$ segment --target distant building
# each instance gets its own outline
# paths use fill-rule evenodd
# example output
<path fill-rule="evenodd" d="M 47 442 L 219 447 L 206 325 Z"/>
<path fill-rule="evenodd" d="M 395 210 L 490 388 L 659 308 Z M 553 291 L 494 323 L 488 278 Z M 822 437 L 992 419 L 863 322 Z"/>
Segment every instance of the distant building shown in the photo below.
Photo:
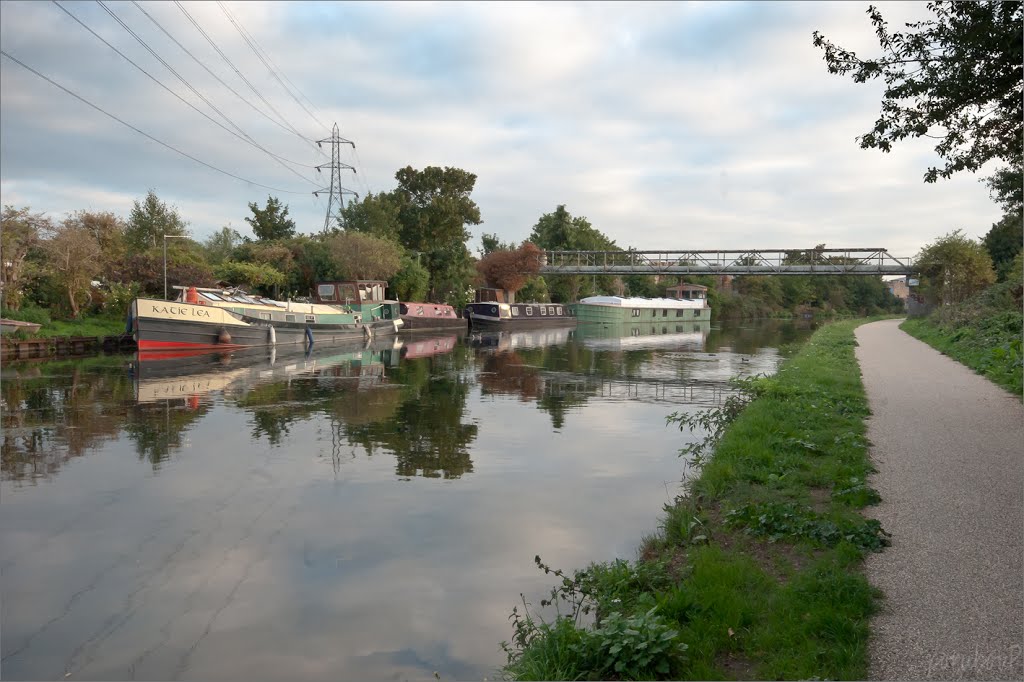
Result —
<path fill-rule="evenodd" d="M 898 279 L 890 280 L 885 282 L 885 285 L 894 296 L 904 302 L 905 307 L 911 294 L 906 277 Z"/>
<path fill-rule="evenodd" d="M 694 284 L 682 283 L 675 286 L 667 288 L 667 298 L 682 300 L 699 300 L 707 298 L 707 287 Z"/>

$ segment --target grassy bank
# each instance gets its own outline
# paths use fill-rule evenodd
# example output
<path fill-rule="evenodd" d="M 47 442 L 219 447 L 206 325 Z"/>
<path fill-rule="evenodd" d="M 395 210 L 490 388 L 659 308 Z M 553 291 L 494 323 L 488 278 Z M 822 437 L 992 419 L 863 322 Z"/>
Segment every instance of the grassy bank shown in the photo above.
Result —
<path fill-rule="evenodd" d="M 595 564 L 568 575 L 536 562 L 561 580 L 541 606 L 555 605 L 564 616 L 543 621 L 526 602 L 513 613 L 513 640 L 505 645 L 508 661 L 502 673 L 514 679 L 866 679 L 868 620 L 878 597 L 861 573 L 863 553 L 879 550 L 889 542 L 876 521 L 865 519 L 859 511 L 879 498 L 864 482 L 870 470 L 864 424 L 868 409 L 855 356 L 853 330 L 865 320 L 837 322 L 820 329 L 773 377 L 743 382 L 744 391 L 718 410 L 669 418 L 684 428 L 702 428 L 709 438 L 683 451 L 704 462 L 698 477 L 688 483 L 688 493 L 666 507 L 659 534 L 645 539 L 637 560 Z"/>
<path fill-rule="evenodd" d="M 939 309 L 927 318 L 909 319 L 901 325 L 902 329 L 1020 397 L 1024 394 L 1024 356 L 1022 352 L 1022 331 L 1024 320 L 1021 310 L 1021 287 L 1019 283 L 1002 283 L 994 286 L 964 304 Z"/>
<path fill-rule="evenodd" d="M 51 319 L 49 312 L 40 308 L 30 308 L 19 311 L 3 310 L 1 317 L 35 323 L 42 325 L 37 333 L 30 335 L 19 332 L 17 338 L 62 337 L 75 336 L 98 337 L 113 336 L 123 334 L 125 329 L 125 318 L 118 316 L 101 315 L 85 316 L 77 320 L 55 320 Z"/>

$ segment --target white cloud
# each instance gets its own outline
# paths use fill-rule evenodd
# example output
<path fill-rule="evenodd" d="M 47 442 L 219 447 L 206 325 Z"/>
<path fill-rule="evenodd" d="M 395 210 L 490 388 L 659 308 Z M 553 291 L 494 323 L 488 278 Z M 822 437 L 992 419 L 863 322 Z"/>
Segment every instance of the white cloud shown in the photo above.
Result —
<path fill-rule="evenodd" d="M 1000 213 L 976 178 L 965 176 L 927 186 L 920 179 L 935 155 L 924 141 L 906 142 L 889 154 L 858 148 L 855 140 L 877 117 L 881 84 L 858 85 L 828 73 L 810 35 L 816 28 L 841 44 L 870 52 L 874 38 L 862 6 L 848 3 L 747 5 L 731 3 L 405 3 L 373 4 L 231 3 L 230 9 L 313 106 L 313 115 L 359 145 L 356 153 L 343 146 L 343 161 L 359 167 L 359 175 L 343 175 L 344 185 L 360 193 L 390 190 L 398 167 L 457 166 L 478 174 L 475 196 L 485 223 L 472 232 L 497 232 L 504 240 L 524 239 L 540 215 L 563 203 L 620 244 L 654 248 L 728 248 L 859 244 L 874 235 L 893 251 L 906 256 L 955 225 L 982 234 Z M 4 2 L 1 36 L 5 49 L 149 133 L 231 173 L 296 194 L 248 186 L 190 162 L 103 117 L 4 59 L 0 95 L 3 193 L 52 214 L 75 210 L 84 197 L 117 211 L 152 187 L 181 207 L 200 239 L 228 222 L 243 226 L 248 204 L 278 193 L 305 232 L 320 230 L 326 203 L 308 193 L 330 182 L 307 167 L 296 169 L 305 181 L 205 120 L 168 95 L 51 5 Z M 325 156 L 259 115 L 207 75 L 133 7 L 115 5 L 115 11 L 230 117 L 269 150 L 307 164 L 323 163 Z M 265 98 L 309 139 L 329 135 L 279 86 L 214 3 L 184 5 Z M 258 107 L 267 108 L 170 4 L 148 4 L 145 8 L 211 69 Z M 69 4 L 72 11 L 185 98 L 195 99 L 97 7 Z M 893 3 L 884 9 L 892 27 L 926 14 L 923 3 Z"/>

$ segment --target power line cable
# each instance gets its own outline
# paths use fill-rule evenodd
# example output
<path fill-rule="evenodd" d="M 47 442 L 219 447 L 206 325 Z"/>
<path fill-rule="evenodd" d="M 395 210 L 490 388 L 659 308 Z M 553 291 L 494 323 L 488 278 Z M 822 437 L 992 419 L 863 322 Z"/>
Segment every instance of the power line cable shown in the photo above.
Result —
<path fill-rule="evenodd" d="M 269 151 L 257 142 L 195 88 L 155 51 L 101 0 L 95 1 L 124 29 L 194 94 L 230 125 L 237 130 L 237 134 L 218 123 L 195 107 L 189 104 L 194 109 L 219 126 L 236 137 L 273 157 L 285 169 L 312 184 L 316 184 L 282 162 L 286 162 L 309 167 L 308 165 L 295 162 Z M 69 11 L 62 7 L 56 0 L 51 0 L 84 26 L 86 25 L 82 22 Z M 108 42 L 100 38 L 104 43 L 113 48 Z M 174 94 L 169 88 L 160 83 L 166 89 Z M 134 65 L 141 69 L 136 63 L 130 62 Z M 93 35 L 99 36 L 90 29 Z M 185 99 L 178 97 L 187 103 Z"/>
<path fill-rule="evenodd" d="M 219 168 L 197 158 L 169 144 L 162 141 L 114 115 L 29 66 L 4 50 L 0 49 L 0 54 L 6 57 L 40 78 L 46 81 L 87 105 L 151 140 L 205 167 L 251 185 L 285 194 L 306 195 L 305 191 L 299 192 L 275 187 L 252 181 Z"/>
<path fill-rule="evenodd" d="M 295 127 L 291 125 L 279 111 L 275 108 L 270 103 L 241 72 L 192 16 L 188 12 L 178 0 L 174 0 L 175 4 L 197 30 L 217 52 L 221 57 L 235 72 L 239 77 L 268 108 L 275 113 L 278 117 L 293 133 L 309 143 L 315 148 L 315 141 L 302 135 Z"/>
<path fill-rule="evenodd" d="M 195 111 L 226 131 L 244 141 L 255 146 L 271 156 L 281 160 L 287 160 L 272 153 L 256 144 L 245 139 L 212 118 L 176 93 L 98 34 L 66 8 L 61 5 L 57 1 L 53 0 L 53 3 L 88 31 L 120 56 L 138 69 L 152 80 Z M 300 174 L 296 173 L 302 179 L 315 184 Z M 294 173 L 293 169 L 283 166 Z"/>
<path fill-rule="evenodd" d="M 269 55 L 265 58 L 255 40 L 240 24 L 224 4 L 219 0 L 216 1 L 221 10 L 256 55 L 281 86 L 306 113 L 323 128 L 327 128 L 291 91 L 278 75 L 277 70 L 268 63 Z"/>
<path fill-rule="evenodd" d="M 132 4 L 152 22 L 172 41 L 187 54 L 208 73 L 243 102 L 269 121 L 287 132 L 292 133 L 293 131 L 267 114 L 262 110 L 240 94 L 233 88 L 218 76 L 203 62 L 181 43 L 161 24 L 140 5 L 136 0 L 132 0 Z M 294 161 L 295 165 L 301 165 L 305 167 L 313 168 L 316 166 L 305 164 L 299 164 Z"/>

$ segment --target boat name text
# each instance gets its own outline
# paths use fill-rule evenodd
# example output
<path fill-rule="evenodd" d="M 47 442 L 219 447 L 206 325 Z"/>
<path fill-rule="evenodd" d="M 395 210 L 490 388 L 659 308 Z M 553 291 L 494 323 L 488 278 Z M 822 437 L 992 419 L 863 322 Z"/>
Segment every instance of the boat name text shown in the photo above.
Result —
<path fill-rule="evenodd" d="M 193 307 L 163 306 L 151 305 L 152 312 L 157 313 L 173 315 L 190 315 L 196 317 L 201 317 L 210 318 L 210 314 L 209 310 Z"/>

